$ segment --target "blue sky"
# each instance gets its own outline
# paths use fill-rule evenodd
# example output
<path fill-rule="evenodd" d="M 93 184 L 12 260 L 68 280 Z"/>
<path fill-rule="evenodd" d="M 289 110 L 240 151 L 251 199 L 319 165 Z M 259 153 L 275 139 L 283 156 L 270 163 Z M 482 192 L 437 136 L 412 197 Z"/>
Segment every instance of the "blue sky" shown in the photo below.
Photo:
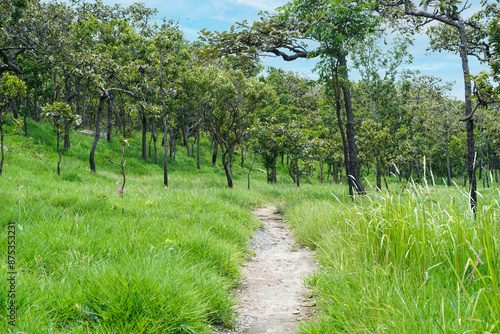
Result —
<path fill-rule="evenodd" d="M 289 1 L 285 0 L 147 0 L 142 1 L 146 6 L 159 9 L 159 18 L 164 17 L 171 19 L 178 20 L 184 32 L 187 39 L 194 40 L 198 37 L 197 32 L 204 28 L 211 31 L 216 30 L 228 30 L 233 23 L 245 20 L 252 21 L 258 18 L 258 11 L 263 10 L 271 11 Z M 416 36 L 410 52 L 414 57 L 413 63 L 405 67 L 415 70 L 419 69 L 422 74 L 431 75 L 443 78 L 445 82 L 456 81 L 451 95 L 463 100 L 463 79 L 460 56 L 449 53 L 435 53 L 429 54 L 426 50 L 429 41 L 425 35 Z M 278 58 L 265 57 L 264 64 L 298 72 L 314 79 L 318 77 L 313 71 L 315 60 L 298 60 L 291 62 L 286 62 Z M 476 74 L 482 70 L 486 70 L 487 66 L 481 65 L 475 58 L 469 57 L 471 74 Z M 103 0 L 105 4 L 119 3 L 125 6 L 137 1 L 127 0 L 123 1 Z M 355 79 L 360 77 L 353 71 L 351 77 Z M 478 4 L 480 0 L 473 0 L 472 4 Z M 475 10 L 473 5 L 470 11 Z"/>

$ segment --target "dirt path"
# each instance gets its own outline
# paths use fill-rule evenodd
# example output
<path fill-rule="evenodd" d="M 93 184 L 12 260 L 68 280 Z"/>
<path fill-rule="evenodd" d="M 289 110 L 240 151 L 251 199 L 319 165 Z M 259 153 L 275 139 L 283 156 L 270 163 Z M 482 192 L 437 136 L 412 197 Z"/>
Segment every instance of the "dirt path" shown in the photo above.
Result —
<path fill-rule="evenodd" d="M 238 290 L 239 324 L 238 328 L 224 333 L 244 333 L 249 334 L 278 333 L 283 334 L 294 333 L 297 328 L 297 322 L 310 316 L 311 309 L 303 283 L 304 276 L 312 273 L 315 266 L 311 251 L 305 248 L 296 249 L 291 231 L 287 229 L 285 224 L 273 205 L 254 210 L 254 214 L 265 224 L 250 241 L 252 250 L 256 254 L 243 267 L 243 279 Z"/>

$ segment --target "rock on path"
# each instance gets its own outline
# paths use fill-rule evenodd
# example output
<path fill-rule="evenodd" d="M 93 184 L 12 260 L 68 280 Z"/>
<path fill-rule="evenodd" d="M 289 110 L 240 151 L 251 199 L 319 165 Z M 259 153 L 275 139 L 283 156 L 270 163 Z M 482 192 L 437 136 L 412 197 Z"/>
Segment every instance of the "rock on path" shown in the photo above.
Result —
<path fill-rule="evenodd" d="M 265 224 L 250 241 L 252 250 L 256 254 L 246 264 L 242 266 L 243 278 L 238 291 L 239 325 L 237 329 L 222 333 L 243 333 L 250 334 L 277 333 L 281 334 L 294 333 L 297 328 L 297 322 L 311 315 L 311 307 L 307 298 L 308 294 L 303 285 L 305 275 L 311 275 L 315 265 L 311 251 L 306 248 L 295 247 L 291 231 L 287 229 L 281 217 L 274 206 L 268 206 L 254 210 L 254 214 Z"/>

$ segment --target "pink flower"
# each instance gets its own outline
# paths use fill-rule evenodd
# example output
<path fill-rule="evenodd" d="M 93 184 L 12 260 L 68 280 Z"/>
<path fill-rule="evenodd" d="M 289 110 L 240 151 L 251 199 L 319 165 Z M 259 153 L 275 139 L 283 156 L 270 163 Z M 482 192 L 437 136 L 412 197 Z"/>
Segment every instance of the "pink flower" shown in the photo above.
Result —
<path fill-rule="evenodd" d="M 9 177 L 9 180 L 11 180 L 11 177 Z"/>
<path fill-rule="evenodd" d="M 169 187 L 165 186 L 165 190 L 166 189 Z"/>
<path fill-rule="evenodd" d="M 17 187 L 20 187 L 20 184 L 18 182 Z"/>
<path fill-rule="evenodd" d="M 183 187 L 183 185 L 180 186 Z"/>
<path fill-rule="evenodd" d="M 140 190 L 140 194 L 142 194 L 142 190 Z"/>
<path fill-rule="evenodd" d="M 96 184 L 98 184 L 98 181 L 96 181 Z"/>
<path fill-rule="evenodd" d="M 123 190 L 121 187 L 119 190 L 120 195 L 121 194 L 123 194 Z"/>
<path fill-rule="evenodd" d="M 195 181 L 196 185 L 198 182 L 199 181 Z"/>

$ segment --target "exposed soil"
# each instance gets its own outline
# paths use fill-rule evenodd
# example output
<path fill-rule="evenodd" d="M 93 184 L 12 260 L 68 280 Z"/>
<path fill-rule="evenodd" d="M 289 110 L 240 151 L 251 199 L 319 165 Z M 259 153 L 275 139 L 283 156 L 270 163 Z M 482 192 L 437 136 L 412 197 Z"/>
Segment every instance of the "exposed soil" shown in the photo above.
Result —
<path fill-rule="evenodd" d="M 311 316 L 311 304 L 308 298 L 309 293 L 304 287 L 304 276 L 311 274 L 314 270 L 315 264 L 311 251 L 306 248 L 298 248 L 294 243 L 292 231 L 288 229 L 273 205 L 256 209 L 253 213 L 265 224 L 250 241 L 251 248 L 255 255 L 242 266 L 243 276 L 238 292 L 238 325 L 236 329 L 223 331 L 219 333 L 244 333 L 248 334 L 277 333 L 283 334 L 294 333 L 297 329 L 298 322 Z"/>

